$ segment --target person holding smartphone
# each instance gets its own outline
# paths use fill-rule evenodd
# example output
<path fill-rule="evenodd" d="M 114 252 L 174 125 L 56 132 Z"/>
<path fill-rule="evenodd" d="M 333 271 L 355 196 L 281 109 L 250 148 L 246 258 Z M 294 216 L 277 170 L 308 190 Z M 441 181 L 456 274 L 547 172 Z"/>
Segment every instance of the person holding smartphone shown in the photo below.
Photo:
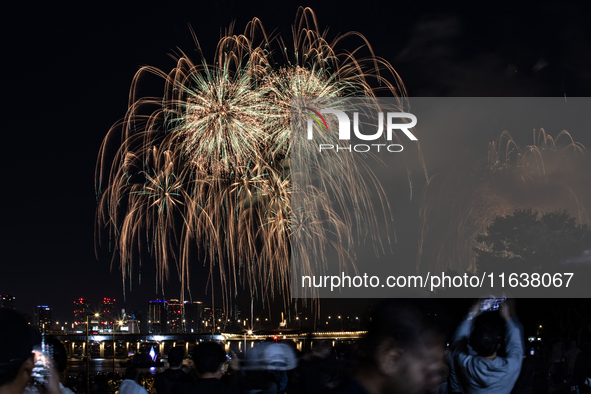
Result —
<path fill-rule="evenodd" d="M 35 364 L 35 355 L 33 352 L 33 337 L 25 318 L 19 313 L 14 310 L 5 308 L 0 308 L 0 394 L 23 394 L 29 383 Z M 54 366 L 50 364 L 48 366 L 48 374 L 46 382 L 43 386 L 36 386 L 40 394 L 60 394 L 59 379 L 59 375 Z"/>
<path fill-rule="evenodd" d="M 501 357 L 498 353 L 502 344 L 502 332 L 488 319 L 476 319 L 483 313 L 481 309 L 482 303 L 478 301 L 456 331 L 452 344 L 452 356 L 457 377 L 464 393 L 484 393 L 495 394 L 510 393 L 520 374 L 524 352 L 523 342 L 520 331 L 516 323 L 512 318 L 509 306 L 505 303 L 500 304 L 499 311 L 501 317 L 505 324 L 506 341 L 505 346 L 505 356 Z"/>

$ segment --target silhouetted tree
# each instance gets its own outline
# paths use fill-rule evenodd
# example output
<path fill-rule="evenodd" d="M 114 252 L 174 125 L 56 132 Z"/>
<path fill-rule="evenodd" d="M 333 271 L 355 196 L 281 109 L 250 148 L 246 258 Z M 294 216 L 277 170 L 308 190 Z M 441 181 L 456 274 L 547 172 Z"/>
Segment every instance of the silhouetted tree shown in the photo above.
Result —
<path fill-rule="evenodd" d="M 548 267 L 579 253 L 581 249 L 581 240 L 586 229 L 587 225 L 578 225 L 575 219 L 569 215 L 566 210 L 545 213 L 540 216 L 537 211 L 530 209 L 516 209 L 512 215 L 496 217 L 491 225 L 487 227 L 486 234 L 478 236 L 475 240 L 481 245 L 474 248 L 478 270 L 480 272 L 502 271 L 507 272 L 532 272 L 539 271 L 541 267 Z"/>

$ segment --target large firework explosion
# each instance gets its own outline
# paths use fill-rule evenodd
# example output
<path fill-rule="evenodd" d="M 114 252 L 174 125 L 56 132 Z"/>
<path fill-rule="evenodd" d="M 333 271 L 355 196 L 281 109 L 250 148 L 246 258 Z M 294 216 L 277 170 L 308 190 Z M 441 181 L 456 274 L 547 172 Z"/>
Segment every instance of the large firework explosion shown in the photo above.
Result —
<path fill-rule="evenodd" d="M 225 304 L 243 286 L 267 300 L 277 292 L 289 299 L 290 236 L 296 232 L 309 241 L 300 255 L 315 249 L 320 256 L 325 252 L 323 244 L 336 237 L 339 245 L 353 242 L 353 218 L 340 214 L 333 194 L 338 190 L 357 207 L 357 218 L 374 218 L 368 195 L 369 181 L 361 177 L 350 157 L 343 155 L 329 164 L 350 173 L 350 186 L 343 191 L 326 176 L 315 191 L 306 191 L 306 195 L 315 197 L 301 202 L 297 212 L 292 211 L 291 198 L 293 190 L 290 159 L 293 143 L 291 136 L 291 99 L 299 97 L 376 97 L 377 89 L 384 89 L 387 95 L 398 97 L 405 95 L 403 84 L 390 64 L 374 55 L 370 45 L 360 33 L 346 33 L 329 42 L 326 31 L 320 32 L 314 13 L 308 8 L 299 8 L 292 31 L 293 41 L 288 45 L 281 36 L 270 37 L 258 19 L 251 20 L 243 34 L 233 35 L 230 30 L 218 43 L 213 62 L 208 64 L 203 54 L 196 64 L 181 52 L 176 58 L 176 67 L 167 73 L 152 67 L 143 67 L 136 73 L 131 86 L 128 110 L 124 118 L 110 129 L 102 144 L 96 168 L 96 181 L 98 198 L 97 237 L 100 244 L 109 239 L 114 260 L 120 264 L 124 286 L 132 271 L 132 263 L 139 260 L 144 250 L 148 249 L 157 266 L 157 285 L 168 279 L 170 267 L 175 267 L 181 280 L 182 296 L 188 287 L 189 269 L 198 262 L 208 268 L 210 290 L 219 277 Z M 160 76 L 164 82 L 163 96 L 154 98 L 138 97 L 141 79 L 147 74 Z M 345 39 L 359 40 L 360 45 L 352 50 L 337 50 Z M 301 272 L 311 272 L 316 261 L 306 260 Z M 309 167 L 322 167 L 310 157 Z M 337 136 L 321 136 L 331 142 Z M 341 251 L 344 263 L 348 253 Z"/>
<path fill-rule="evenodd" d="M 490 142 L 487 157 L 477 156 L 467 151 L 446 174 L 437 174 L 431 177 L 423 192 L 420 215 L 421 219 L 420 230 L 418 269 L 469 271 L 473 272 L 477 269 L 473 252 L 477 236 L 482 234 L 495 217 L 510 214 L 517 208 L 531 208 L 544 212 L 566 209 L 582 224 L 589 224 L 589 202 L 583 198 L 589 192 L 584 190 L 589 183 L 589 158 L 583 145 L 575 141 L 567 131 L 561 132 L 554 138 L 541 129 L 533 132 L 533 143 L 522 149 L 507 131 L 502 132 L 496 141 Z"/>

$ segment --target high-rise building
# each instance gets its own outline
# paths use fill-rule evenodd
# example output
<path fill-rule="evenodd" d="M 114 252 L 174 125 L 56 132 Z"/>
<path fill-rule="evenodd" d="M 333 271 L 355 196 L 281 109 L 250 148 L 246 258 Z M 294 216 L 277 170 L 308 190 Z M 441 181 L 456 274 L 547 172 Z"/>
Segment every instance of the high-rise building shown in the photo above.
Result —
<path fill-rule="evenodd" d="M 232 311 L 231 312 L 231 317 L 229 317 L 235 321 L 235 322 L 241 320 L 241 311 L 239 310 L 237 305 L 234 305 L 234 307 Z"/>
<path fill-rule="evenodd" d="M 52 324 L 52 309 L 45 305 L 40 305 L 35 308 L 34 313 L 34 325 L 38 328 L 40 332 L 47 334 L 50 332 Z"/>
<path fill-rule="evenodd" d="M 0 295 L 0 308 L 6 308 L 15 309 L 15 301 L 14 303 L 15 297 L 9 295 Z"/>
<path fill-rule="evenodd" d="M 221 307 L 215 307 L 215 309 L 211 306 L 202 306 L 202 318 L 203 330 L 206 331 L 219 330 L 217 327 L 221 328 L 226 320 L 225 314 Z"/>
<path fill-rule="evenodd" d="M 186 333 L 195 333 L 203 331 L 204 324 L 202 323 L 203 307 L 203 303 L 199 301 L 192 301 L 194 302 L 187 301 L 185 304 L 185 325 Z"/>
<path fill-rule="evenodd" d="M 148 309 L 148 316 L 147 329 L 148 333 L 159 334 L 166 333 L 167 325 L 166 326 L 167 318 L 167 301 L 158 299 L 149 302 Z"/>
<path fill-rule="evenodd" d="M 91 302 L 83 298 L 79 298 L 78 300 L 74 301 L 74 314 L 73 331 L 81 331 L 86 332 L 86 316 L 91 313 Z"/>
<path fill-rule="evenodd" d="M 99 315 L 98 319 L 99 321 L 99 331 L 104 333 L 107 332 L 112 332 L 113 324 L 117 318 L 117 313 L 114 304 L 116 300 L 108 298 L 104 298 L 100 304 Z"/>
<path fill-rule="evenodd" d="M 168 333 L 181 333 L 185 332 L 184 328 L 185 324 L 184 312 L 183 303 L 176 299 L 172 299 L 167 301 L 167 321 Z"/>

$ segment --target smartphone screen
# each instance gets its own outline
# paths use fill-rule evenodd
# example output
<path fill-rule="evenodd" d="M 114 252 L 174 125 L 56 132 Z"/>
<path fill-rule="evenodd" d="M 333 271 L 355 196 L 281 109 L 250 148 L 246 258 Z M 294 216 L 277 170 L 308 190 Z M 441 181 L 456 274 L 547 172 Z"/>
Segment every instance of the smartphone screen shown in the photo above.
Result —
<path fill-rule="evenodd" d="M 487 299 L 482 301 L 480 310 L 481 312 L 485 312 L 498 311 L 500 304 L 501 304 L 507 299 L 505 298 L 490 298 L 492 299 Z"/>
<path fill-rule="evenodd" d="M 49 362 L 48 358 L 44 352 L 42 351 L 40 347 L 36 347 L 33 351 L 34 355 L 34 365 L 31 376 L 34 385 L 40 386 L 47 384 L 47 378 L 49 374 Z"/>

